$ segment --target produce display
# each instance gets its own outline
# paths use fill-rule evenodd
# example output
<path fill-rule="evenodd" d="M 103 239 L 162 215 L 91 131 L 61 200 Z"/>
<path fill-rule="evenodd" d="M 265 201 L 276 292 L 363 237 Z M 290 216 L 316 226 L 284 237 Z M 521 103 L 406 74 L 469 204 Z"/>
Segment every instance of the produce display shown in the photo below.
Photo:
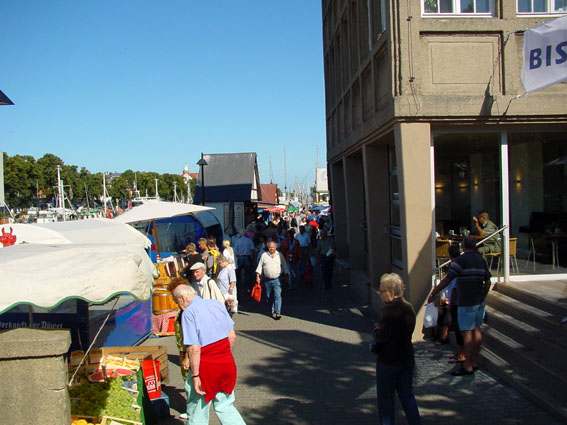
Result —
<path fill-rule="evenodd" d="M 140 421 L 140 414 L 136 404 L 136 398 L 135 384 L 129 381 L 135 381 L 135 375 L 121 377 L 112 379 L 105 382 L 93 384 L 84 384 L 71 387 L 69 390 L 71 401 L 71 411 L 72 415 L 97 417 L 108 416 L 136 421 Z M 86 425 L 88 422 L 83 423 L 79 420 L 75 425 Z"/>
<path fill-rule="evenodd" d="M 78 419 L 80 420 L 76 420 L 72 421 L 71 425 L 101 425 L 100 423 L 96 423 L 88 422 L 84 419 Z"/>

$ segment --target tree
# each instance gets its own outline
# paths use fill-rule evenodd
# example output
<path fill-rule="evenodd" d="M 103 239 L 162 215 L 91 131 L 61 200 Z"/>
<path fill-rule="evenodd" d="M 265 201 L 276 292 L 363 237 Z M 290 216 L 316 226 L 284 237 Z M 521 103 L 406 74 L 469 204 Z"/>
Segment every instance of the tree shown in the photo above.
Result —
<path fill-rule="evenodd" d="M 64 183 L 66 195 L 75 205 L 79 203 L 93 207 L 102 205 L 103 181 L 102 173 L 92 174 L 87 168 L 74 165 L 66 165 L 61 158 L 49 153 L 36 160 L 31 156 L 15 155 L 11 157 L 4 153 L 4 174 L 6 201 L 11 208 L 26 208 L 37 204 L 38 192 L 44 201 L 52 202 L 57 193 L 57 166 L 61 167 L 60 176 Z M 155 196 L 155 182 L 158 178 L 158 190 L 161 198 L 173 201 L 173 187 L 176 182 L 178 198 L 184 198 L 186 193 L 186 186 L 181 176 L 174 174 L 160 174 L 153 172 L 135 172 L 131 170 L 126 170 L 122 173 L 106 178 L 108 195 L 115 199 L 126 200 L 138 195 L 132 192 L 135 180 L 141 196 Z M 196 182 L 193 178 L 190 183 L 191 196 L 194 196 Z"/>
<path fill-rule="evenodd" d="M 37 171 L 39 186 L 39 188 L 48 199 L 52 199 L 56 193 L 57 179 L 57 165 L 62 166 L 63 162 L 62 159 L 52 154 L 46 154 L 36 161 L 37 166 Z"/>
<path fill-rule="evenodd" d="M 5 194 L 6 202 L 10 208 L 24 208 L 32 205 L 36 197 L 36 186 L 37 176 L 35 159 L 31 156 L 23 156 L 17 155 L 10 157 L 4 152 L 4 172 Z"/>

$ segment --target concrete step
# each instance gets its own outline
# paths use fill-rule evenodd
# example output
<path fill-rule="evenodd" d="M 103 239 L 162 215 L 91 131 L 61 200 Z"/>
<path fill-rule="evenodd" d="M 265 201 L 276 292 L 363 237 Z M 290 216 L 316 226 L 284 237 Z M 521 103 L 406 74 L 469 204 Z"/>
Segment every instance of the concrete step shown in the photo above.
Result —
<path fill-rule="evenodd" d="M 558 290 L 563 287 L 557 284 L 558 288 L 550 287 L 548 282 L 531 282 L 529 289 L 534 289 L 528 292 L 524 290 L 525 286 L 520 286 L 516 283 L 497 282 L 494 288 L 497 292 L 523 302 L 539 309 L 545 311 L 558 318 L 559 320 L 567 315 L 567 305 L 564 296 L 566 290 Z"/>
<path fill-rule="evenodd" d="M 521 393 L 530 400 L 547 411 L 562 422 L 567 423 L 567 406 L 564 401 L 566 400 L 564 392 L 557 394 L 553 393 L 550 386 L 546 382 L 544 378 L 520 365 L 514 364 L 508 361 L 506 357 L 495 351 L 489 346 L 483 346 L 480 355 L 481 366 Z"/>
<path fill-rule="evenodd" d="M 567 344 L 563 339 L 559 338 L 553 333 L 546 334 L 541 330 L 515 317 L 513 317 L 487 305 L 486 309 L 489 319 L 489 325 L 488 329 L 492 329 L 497 332 L 503 335 L 508 346 L 517 348 L 521 350 L 534 361 L 544 365 L 558 373 L 564 373 L 565 361 L 565 355 L 567 352 Z"/>
<path fill-rule="evenodd" d="M 516 339 L 492 327 L 484 325 L 483 334 L 484 338 L 483 340 L 484 346 L 488 347 L 503 357 L 511 364 L 518 367 L 521 371 L 525 370 L 527 372 L 521 374 L 528 376 L 532 379 L 536 378 L 543 386 L 544 390 L 551 391 L 555 394 L 563 394 L 565 400 L 567 397 L 567 377 L 564 370 L 564 353 L 559 351 L 558 353 L 549 353 L 540 346 L 531 346 L 523 344 Z"/>
<path fill-rule="evenodd" d="M 567 422 L 567 406 L 564 402 L 567 398 L 567 375 L 565 371 L 565 361 L 567 350 L 567 327 L 561 325 L 561 320 L 567 313 L 564 307 L 546 298 L 524 291 L 509 284 L 498 283 L 487 297 L 488 324 L 483 326 L 483 347 L 481 351 L 482 363 L 493 373 L 562 421 Z"/>
<path fill-rule="evenodd" d="M 497 290 L 492 290 L 487 297 L 487 304 L 513 317 L 518 318 L 527 323 L 551 335 L 555 335 L 562 338 L 567 339 L 567 327 L 561 325 L 562 316 L 531 304 L 528 300 L 524 301 L 501 293 Z"/>

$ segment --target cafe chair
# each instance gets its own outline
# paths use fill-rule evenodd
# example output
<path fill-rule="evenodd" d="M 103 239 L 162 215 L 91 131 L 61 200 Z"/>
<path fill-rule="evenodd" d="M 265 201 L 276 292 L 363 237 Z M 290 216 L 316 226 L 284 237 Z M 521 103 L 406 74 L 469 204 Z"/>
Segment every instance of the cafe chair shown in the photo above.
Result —
<path fill-rule="evenodd" d="M 519 269 L 516 256 L 517 252 L 517 238 L 509 238 L 509 255 L 512 272 L 519 274 Z M 489 269 L 492 270 L 493 261 L 496 257 L 498 259 L 497 266 L 497 275 L 500 276 L 501 252 L 497 252 L 493 253 L 484 253 L 485 258 L 490 258 Z"/>
<path fill-rule="evenodd" d="M 529 235 L 529 250 L 525 265 L 525 268 L 527 268 L 531 257 L 533 265 L 533 270 L 535 273 L 536 269 L 536 252 L 534 242 L 532 235 Z"/>

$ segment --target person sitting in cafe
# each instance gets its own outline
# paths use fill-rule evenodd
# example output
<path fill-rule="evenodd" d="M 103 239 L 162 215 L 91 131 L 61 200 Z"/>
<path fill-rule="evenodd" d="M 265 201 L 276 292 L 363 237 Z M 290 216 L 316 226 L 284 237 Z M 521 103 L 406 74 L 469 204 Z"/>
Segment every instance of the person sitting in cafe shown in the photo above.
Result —
<path fill-rule="evenodd" d="M 493 234 L 499 230 L 495 223 L 491 221 L 488 212 L 482 211 L 475 217 L 473 217 L 473 221 L 476 231 L 477 238 L 483 239 Z M 499 235 L 485 241 L 481 246 L 478 247 L 478 252 L 483 255 L 487 253 L 496 253 L 501 252 L 501 239 Z"/>

